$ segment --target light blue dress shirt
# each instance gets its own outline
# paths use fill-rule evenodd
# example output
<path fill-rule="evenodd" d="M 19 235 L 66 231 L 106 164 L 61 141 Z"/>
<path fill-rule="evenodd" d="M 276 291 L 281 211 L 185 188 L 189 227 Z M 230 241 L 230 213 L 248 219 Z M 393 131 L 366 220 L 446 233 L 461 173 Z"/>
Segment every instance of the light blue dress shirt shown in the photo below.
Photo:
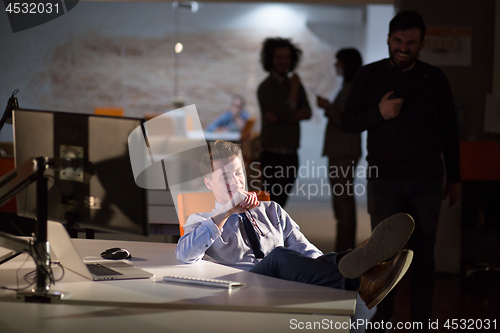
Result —
<path fill-rule="evenodd" d="M 249 243 L 242 224 L 237 214 L 230 215 L 223 228 L 218 229 L 211 217 L 222 205 L 216 203 L 214 210 L 209 213 L 196 213 L 189 217 L 184 227 L 185 235 L 179 239 L 176 250 L 176 258 L 183 263 L 194 263 L 207 255 L 216 262 L 237 267 L 248 270 L 261 260 L 256 258 Z M 255 209 L 247 211 L 249 218 L 258 224 L 261 232 L 256 232 L 264 255 L 268 254 L 275 248 L 281 246 L 291 249 L 312 258 L 317 258 L 323 254 L 320 250 L 310 243 L 300 231 L 299 227 L 279 204 L 272 201 L 260 202 Z"/>

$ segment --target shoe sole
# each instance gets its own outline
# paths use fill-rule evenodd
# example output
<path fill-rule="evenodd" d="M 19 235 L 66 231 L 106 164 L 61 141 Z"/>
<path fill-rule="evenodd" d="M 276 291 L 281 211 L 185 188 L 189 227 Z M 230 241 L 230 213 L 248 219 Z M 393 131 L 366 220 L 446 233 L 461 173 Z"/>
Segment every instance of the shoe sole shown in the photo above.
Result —
<path fill-rule="evenodd" d="M 400 269 L 391 283 L 377 295 L 374 298 L 370 303 L 366 304 L 366 305 L 369 310 L 381 302 L 394 287 L 398 284 L 401 279 L 405 274 L 410 266 L 413 258 L 413 251 L 409 250 L 404 250 L 405 255 L 404 259 L 404 264 L 400 266 Z"/>
<path fill-rule="evenodd" d="M 344 256 L 339 262 L 338 267 L 342 275 L 351 279 L 357 278 L 374 266 L 387 260 L 399 253 L 406 243 L 413 232 L 415 224 L 413 218 L 409 215 L 405 213 L 399 213 L 384 220 L 374 229 L 371 236 L 366 244 L 353 250 Z"/>

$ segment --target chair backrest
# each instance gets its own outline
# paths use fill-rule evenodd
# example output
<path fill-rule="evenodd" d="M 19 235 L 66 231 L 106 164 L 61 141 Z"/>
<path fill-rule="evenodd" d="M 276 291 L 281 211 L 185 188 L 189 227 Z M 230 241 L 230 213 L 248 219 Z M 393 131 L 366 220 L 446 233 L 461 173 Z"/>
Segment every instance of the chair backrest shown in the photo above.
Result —
<path fill-rule="evenodd" d="M 123 108 L 115 107 L 95 107 L 94 112 L 94 114 L 98 115 L 102 115 L 119 117 L 123 117 L 124 115 Z"/>
<path fill-rule="evenodd" d="M 187 193 L 181 193 L 177 196 L 177 200 L 179 221 L 180 236 L 182 237 L 184 235 L 184 231 L 183 227 L 189 216 L 195 213 L 207 212 L 211 212 L 213 210 L 215 202 L 215 195 L 211 192 L 191 192 Z M 257 196 L 260 201 L 270 201 L 270 196 L 268 192 L 262 191 L 256 191 Z"/>
<path fill-rule="evenodd" d="M 478 180 L 482 181 L 487 180 L 500 180 L 500 149 L 499 144 L 495 141 L 460 141 L 460 168 L 462 180 Z"/>
<path fill-rule="evenodd" d="M 240 141 L 244 140 L 252 133 L 253 127 L 256 121 L 256 119 L 255 117 L 251 117 L 246 121 L 244 126 L 241 131 L 241 136 Z"/>

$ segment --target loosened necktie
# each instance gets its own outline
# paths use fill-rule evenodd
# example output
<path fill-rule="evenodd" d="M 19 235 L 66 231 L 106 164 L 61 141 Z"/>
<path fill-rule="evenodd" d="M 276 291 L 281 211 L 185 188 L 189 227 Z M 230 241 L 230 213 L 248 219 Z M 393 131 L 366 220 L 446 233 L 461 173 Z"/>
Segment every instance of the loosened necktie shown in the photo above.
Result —
<path fill-rule="evenodd" d="M 239 216 L 243 223 L 244 228 L 251 246 L 252 250 L 254 253 L 256 258 L 264 258 L 264 254 L 261 249 L 261 246 L 251 222 L 248 218 L 245 213 L 240 213 Z"/>

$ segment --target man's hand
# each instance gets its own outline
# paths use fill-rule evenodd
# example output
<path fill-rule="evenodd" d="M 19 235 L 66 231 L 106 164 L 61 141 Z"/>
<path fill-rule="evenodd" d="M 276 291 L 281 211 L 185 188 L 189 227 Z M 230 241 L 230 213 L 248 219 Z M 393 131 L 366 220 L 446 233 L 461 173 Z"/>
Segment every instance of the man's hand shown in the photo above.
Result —
<path fill-rule="evenodd" d="M 401 108 L 402 105 L 404 100 L 401 98 L 390 98 L 390 97 L 394 92 L 395 91 L 390 91 L 384 95 L 379 104 L 379 109 L 383 118 L 386 120 L 389 120 L 394 118 L 399 115 Z"/>
<path fill-rule="evenodd" d="M 446 185 L 443 192 L 443 200 L 449 197 L 449 205 L 447 206 L 451 207 L 454 206 L 459 199 L 461 195 L 462 189 L 461 183 L 454 183 L 450 184 L 446 184 Z"/>
<path fill-rule="evenodd" d="M 234 194 L 231 199 L 220 208 L 211 218 L 219 229 L 223 227 L 230 215 L 243 213 L 247 210 L 252 209 L 258 206 L 259 202 L 257 196 L 255 192 L 247 192 L 239 191 Z"/>
<path fill-rule="evenodd" d="M 311 110 L 308 108 L 304 108 L 296 110 L 295 114 L 292 120 L 296 122 L 298 122 L 302 120 L 310 119 L 311 117 Z"/>
<path fill-rule="evenodd" d="M 325 109 L 329 107 L 330 105 L 329 101 L 326 99 L 320 96 L 317 96 L 317 104 L 320 108 Z"/>
<path fill-rule="evenodd" d="M 258 206 L 259 202 L 257 198 L 257 196 L 255 192 L 238 192 L 245 196 L 244 198 L 238 205 L 234 206 L 233 211 L 233 215 L 234 213 L 238 214 L 254 208 Z"/>
<path fill-rule="evenodd" d="M 290 81 L 289 88 L 289 93 L 287 102 L 290 107 L 292 110 L 296 109 L 296 108 L 298 104 L 298 93 L 300 85 L 300 80 L 299 76 L 295 73 L 291 76 L 289 83 Z"/>
<path fill-rule="evenodd" d="M 300 85 L 300 78 L 297 73 L 295 73 L 291 76 L 290 81 L 290 89 L 298 89 Z"/>
<path fill-rule="evenodd" d="M 266 111 L 268 112 L 264 112 L 264 116 L 267 121 L 271 123 L 276 122 L 280 119 L 272 112 L 270 111 Z"/>

